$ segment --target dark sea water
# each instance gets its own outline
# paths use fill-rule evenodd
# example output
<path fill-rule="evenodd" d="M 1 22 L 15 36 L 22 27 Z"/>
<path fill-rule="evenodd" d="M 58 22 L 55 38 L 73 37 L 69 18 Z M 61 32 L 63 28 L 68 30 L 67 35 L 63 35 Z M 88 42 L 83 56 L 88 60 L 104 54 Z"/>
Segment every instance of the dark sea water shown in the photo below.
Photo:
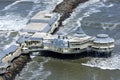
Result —
<path fill-rule="evenodd" d="M 17 75 L 15 80 L 120 80 L 120 29 L 120 1 L 118 0 L 91 0 L 87 2 L 82 4 L 81 4 L 75 9 L 71 15 L 72 16 L 63 22 L 64 26 L 66 27 L 61 27 L 59 31 L 56 33 L 68 34 L 75 30 L 78 26 L 81 26 L 85 33 L 92 36 L 95 36 L 100 33 L 105 33 L 110 35 L 108 36 L 115 38 L 115 48 L 113 52 L 112 57 L 106 59 L 104 58 L 83 58 L 72 60 L 65 59 L 65 60 L 61 59 L 57 59 L 49 57 L 42 57 L 40 56 L 32 58 L 32 61 L 28 63 L 18 76 Z M 16 31 L 26 26 L 26 24 L 31 16 L 33 16 L 37 11 L 42 10 L 50 10 L 54 9 L 55 5 L 62 0 L 27 0 L 11 1 L 7 1 L 1 0 L 0 3 L 0 51 L 1 51 L 6 48 L 11 44 L 15 44 L 15 40 L 17 39 L 17 33 L 13 33 L 13 30 Z"/>

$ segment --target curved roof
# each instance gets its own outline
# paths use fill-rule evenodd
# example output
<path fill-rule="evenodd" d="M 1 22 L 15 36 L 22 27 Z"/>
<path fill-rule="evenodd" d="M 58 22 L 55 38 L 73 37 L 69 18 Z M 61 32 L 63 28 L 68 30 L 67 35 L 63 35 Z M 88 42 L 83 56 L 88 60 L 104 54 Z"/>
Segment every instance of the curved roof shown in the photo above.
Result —
<path fill-rule="evenodd" d="M 105 38 L 110 37 L 106 34 L 99 34 L 98 33 L 97 38 Z"/>
<path fill-rule="evenodd" d="M 87 35 L 82 33 L 76 33 L 72 36 L 77 37 L 81 37 L 79 38 L 83 37 L 87 37 Z"/>
<path fill-rule="evenodd" d="M 96 43 L 110 43 L 114 42 L 114 39 L 109 37 L 107 34 L 98 34 L 96 38 L 95 38 L 93 42 Z"/>

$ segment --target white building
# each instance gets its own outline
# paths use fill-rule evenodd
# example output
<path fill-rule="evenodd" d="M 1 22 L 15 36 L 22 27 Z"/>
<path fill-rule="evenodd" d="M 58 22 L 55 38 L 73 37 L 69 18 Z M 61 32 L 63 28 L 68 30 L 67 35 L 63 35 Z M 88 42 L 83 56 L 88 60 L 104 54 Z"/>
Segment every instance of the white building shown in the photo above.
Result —
<path fill-rule="evenodd" d="M 113 50 L 115 46 L 114 42 L 115 42 L 113 38 L 111 38 L 106 34 L 98 34 L 93 41 L 92 50 L 94 53 L 98 54 L 100 54 L 98 53 L 103 54 L 103 57 L 105 52 L 107 55 L 107 52 L 110 57 L 111 53 Z"/>
<path fill-rule="evenodd" d="M 87 47 L 93 45 L 91 44 L 92 38 L 92 37 L 87 35 L 83 33 L 79 34 L 75 34 L 66 36 L 58 35 L 58 38 L 53 39 L 49 42 L 50 41 L 44 42 L 44 48 L 47 48 L 51 51 L 60 53 L 65 54 L 72 54 L 79 53 L 83 52 L 87 50 Z"/>
<path fill-rule="evenodd" d="M 20 35 L 26 34 L 26 32 L 30 34 L 34 34 L 36 32 L 42 32 L 49 33 L 53 33 L 56 28 L 58 27 L 60 16 L 60 14 L 56 13 L 51 13 L 47 11 L 41 11 L 39 12 L 31 18 L 27 26 L 24 28 L 20 30 Z"/>

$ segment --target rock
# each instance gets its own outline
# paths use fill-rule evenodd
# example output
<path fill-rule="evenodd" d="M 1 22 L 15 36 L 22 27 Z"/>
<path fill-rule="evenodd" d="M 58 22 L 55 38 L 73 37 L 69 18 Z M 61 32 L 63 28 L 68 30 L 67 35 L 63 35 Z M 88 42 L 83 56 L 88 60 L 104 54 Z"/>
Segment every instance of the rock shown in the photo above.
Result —
<path fill-rule="evenodd" d="M 5 76 L 3 74 L 1 75 L 0 76 L 0 80 L 6 80 Z"/>
<path fill-rule="evenodd" d="M 57 12 L 61 14 L 62 14 L 60 21 L 61 23 L 63 21 L 70 16 L 70 12 L 71 14 L 73 10 L 81 3 L 88 1 L 89 0 L 64 0 L 64 1 L 57 5 L 53 11 L 53 12 Z M 61 25 L 61 24 L 60 23 L 60 25 Z"/>
<path fill-rule="evenodd" d="M 2 76 L 0 76 L 0 80 L 4 80 Z"/>
<path fill-rule="evenodd" d="M 20 55 L 19 57 L 13 60 L 11 66 L 7 68 L 7 72 L 1 75 L 0 76 L 0 80 L 14 80 L 15 77 L 18 73 L 19 75 L 19 73 L 26 64 L 29 60 L 30 62 L 30 56 L 28 55 Z"/>
<path fill-rule="evenodd" d="M 4 75 L 6 80 L 14 80 L 12 79 L 13 77 L 12 72 L 8 72 Z"/>

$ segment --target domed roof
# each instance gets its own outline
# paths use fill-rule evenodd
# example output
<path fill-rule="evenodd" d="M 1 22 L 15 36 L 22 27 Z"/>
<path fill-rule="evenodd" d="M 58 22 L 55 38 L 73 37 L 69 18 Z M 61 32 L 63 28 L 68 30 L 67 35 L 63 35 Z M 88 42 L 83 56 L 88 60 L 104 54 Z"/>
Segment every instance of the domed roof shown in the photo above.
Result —
<path fill-rule="evenodd" d="M 114 42 L 114 39 L 109 37 L 107 34 L 98 34 L 96 38 L 95 38 L 93 42 L 96 43 L 110 43 Z"/>
<path fill-rule="evenodd" d="M 106 34 L 99 34 L 98 33 L 97 38 L 107 38 L 110 37 Z"/>

